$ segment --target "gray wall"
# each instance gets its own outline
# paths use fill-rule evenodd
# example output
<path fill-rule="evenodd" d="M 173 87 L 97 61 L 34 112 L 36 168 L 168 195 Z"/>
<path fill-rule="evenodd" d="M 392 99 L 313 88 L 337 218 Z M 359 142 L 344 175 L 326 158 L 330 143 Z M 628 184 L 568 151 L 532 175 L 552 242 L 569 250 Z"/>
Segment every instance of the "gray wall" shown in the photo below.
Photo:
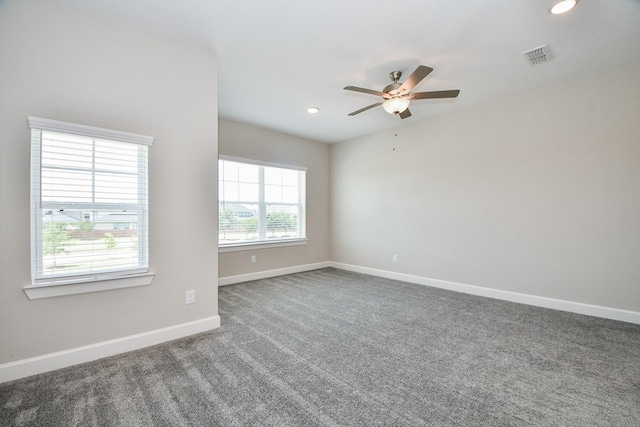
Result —
<path fill-rule="evenodd" d="M 154 38 L 76 10 L 59 2 L 34 0 L 5 0 L 0 3 L 0 145 L 1 193 L 0 228 L 0 363 L 12 361 L 152 330 L 217 315 L 217 82 L 217 64 L 214 56 Z M 28 115 L 155 136 L 155 144 L 150 150 L 150 270 L 157 274 L 151 286 L 29 301 L 21 288 L 30 282 L 29 173 L 30 135 L 26 120 Z M 196 305 L 185 305 L 185 292 L 189 289 L 196 289 Z"/>
<path fill-rule="evenodd" d="M 564 83 L 473 108 L 401 126 L 396 138 L 392 130 L 332 145 L 331 149 L 332 261 L 472 285 L 622 309 L 640 311 L 640 65 Z M 392 263 L 392 254 L 398 254 L 398 263 Z"/>
<path fill-rule="evenodd" d="M 226 119 L 219 119 L 219 153 L 225 155 L 263 161 L 307 167 L 307 232 L 308 244 L 305 245 L 219 253 L 219 277 L 225 277 L 329 261 L 329 145 Z M 250 263 L 250 255 L 256 255 L 257 263 Z"/>

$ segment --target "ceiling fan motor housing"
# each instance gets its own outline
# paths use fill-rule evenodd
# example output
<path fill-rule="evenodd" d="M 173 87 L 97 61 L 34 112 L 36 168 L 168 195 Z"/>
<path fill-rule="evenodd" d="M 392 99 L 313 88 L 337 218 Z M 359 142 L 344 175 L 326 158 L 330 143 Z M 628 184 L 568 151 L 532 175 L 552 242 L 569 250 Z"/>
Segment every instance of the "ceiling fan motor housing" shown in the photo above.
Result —
<path fill-rule="evenodd" d="M 392 95 L 384 98 L 389 98 L 392 96 L 397 94 L 398 92 L 398 88 L 402 85 L 399 83 L 392 83 L 384 88 L 383 91 L 385 94 Z"/>

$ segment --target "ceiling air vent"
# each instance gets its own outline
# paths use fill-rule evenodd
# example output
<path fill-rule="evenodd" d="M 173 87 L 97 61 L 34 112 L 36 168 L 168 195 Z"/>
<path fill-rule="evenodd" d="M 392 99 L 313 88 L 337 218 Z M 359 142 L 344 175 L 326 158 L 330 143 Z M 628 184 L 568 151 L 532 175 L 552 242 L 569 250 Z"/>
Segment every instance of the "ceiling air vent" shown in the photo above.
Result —
<path fill-rule="evenodd" d="M 547 45 L 544 45 L 521 53 L 524 57 L 530 65 L 535 65 L 550 61 L 552 59 L 551 54 Z"/>

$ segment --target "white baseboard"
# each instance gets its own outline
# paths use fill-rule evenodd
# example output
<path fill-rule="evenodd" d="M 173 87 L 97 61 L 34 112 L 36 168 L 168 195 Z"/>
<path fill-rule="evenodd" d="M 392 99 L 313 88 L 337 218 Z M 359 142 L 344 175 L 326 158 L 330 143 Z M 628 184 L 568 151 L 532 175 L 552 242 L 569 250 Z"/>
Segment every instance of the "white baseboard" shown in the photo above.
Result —
<path fill-rule="evenodd" d="M 395 272 L 370 268 L 335 262 L 331 262 L 330 266 L 335 268 L 392 279 L 459 292 L 502 300 L 558 310 L 621 321 L 640 325 L 640 312 L 626 310 L 594 305 L 539 296 L 477 286 L 458 283 Z"/>
<path fill-rule="evenodd" d="M 262 271 L 232 276 L 222 277 L 218 279 L 218 286 L 223 286 L 232 284 L 261 279 L 280 276 L 290 274 L 330 267 L 330 261 L 316 263 L 296 266 L 277 269 Z"/>
<path fill-rule="evenodd" d="M 195 334 L 218 328 L 220 324 L 220 317 L 216 315 L 211 317 L 142 333 L 79 347 L 35 357 L 2 364 L 0 366 L 0 383 L 11 381 L 33 375 L 99 359 L 110 356 L 154 345 Z"/>
<path fill-rule="evenodd" d="M 438 288 L 502 300 L 621 321 L 640 325 L 640 312 L 626 310 L 562 300 L 483 287 L 370 268 L 336 262 L 327 262 L 316 263 L 219 278 L 219 286 L 307 271 L 330 267 Z M 208 318 L 120 338 L 8 363 L 0 364 L 0 383 L 11 381 L 29 376 L 107 357 L 218 328 L 220 324 L 220 317 L 216 315 Z"/>

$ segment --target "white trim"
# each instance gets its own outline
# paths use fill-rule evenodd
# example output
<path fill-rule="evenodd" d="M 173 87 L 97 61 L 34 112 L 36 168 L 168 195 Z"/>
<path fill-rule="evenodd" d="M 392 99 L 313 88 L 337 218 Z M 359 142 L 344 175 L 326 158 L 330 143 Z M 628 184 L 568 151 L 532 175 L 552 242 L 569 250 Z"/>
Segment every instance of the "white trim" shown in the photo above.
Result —
<path fill-rule="evenodd" d="M 64 281 L 59 281 L 44 285 L 29 285 L 22 287 L 30 300 L 52 297 L 117 289 L 150 285 L 156 273 L 145 273 L 118 277 L 95 278 L 91 279 L 83 278 L 82 281 L 74 281 L 70 280 Z"/>
<path fill-rule="evenodd" d="M 330 262 L 330 266 L 336 268 L 381 277 L 464 293 L 535 306 L 621 321 L 640 325 L 640 312 L 588 304 L 539 296 L 483 287 L 479 286 L 458 283 L 395 272 L 370 268 L 335 262 Z"/>
<path fill-rule="evenodd" d="M 211 317 L 142 333 L 119 338 L 26 359 L 0 364 L 0 383 L 6 382 L 78 364 L 87 362 L 154 345 L 218 328 L 220 324 L 220 317 L 216 315 Z"/>
<path fill-rule="evenodd" d="M 245 163 L 259 166 L 272 167 L 293 170 L 306 172 L 307 168 L 305 167 L 293 165 L 275 163 L 243 158 L 223 155 L 219 155 L 219 160 L 224 160 L 239 163 Z"/>
<path fill-rule="evenodd" d="M 240 251 L 247 250 L 253 250 L 292 246 L 301 245 L 305 245 L 308 243 L 308 239 L 303 239 L 290 240 L 272 241 L 274 242 L 265 241 L 253 242 L 237 244 L 232 244 L 221 246 L 219 246 L 218 251 L 219 253 Z"/>
<path fill-rule="evenodd" d="M 29 116 L 28 119 L 30 129 L 37 129 L 72 134 L 97 138 L 106 139 L 152 146 L 154 138 L 150 136 L 89 126 L 66 122 Z"/>
<path fill-rule="evenodd" d="M 320 269 L 330 267 L 330 262 L 322 262 L 276 269 L 244 274 L 232 276 L 222 277 L 218 279 L 218 286 L 222 286 L 249 281 L 279 276 L 296 273 Z"/>

